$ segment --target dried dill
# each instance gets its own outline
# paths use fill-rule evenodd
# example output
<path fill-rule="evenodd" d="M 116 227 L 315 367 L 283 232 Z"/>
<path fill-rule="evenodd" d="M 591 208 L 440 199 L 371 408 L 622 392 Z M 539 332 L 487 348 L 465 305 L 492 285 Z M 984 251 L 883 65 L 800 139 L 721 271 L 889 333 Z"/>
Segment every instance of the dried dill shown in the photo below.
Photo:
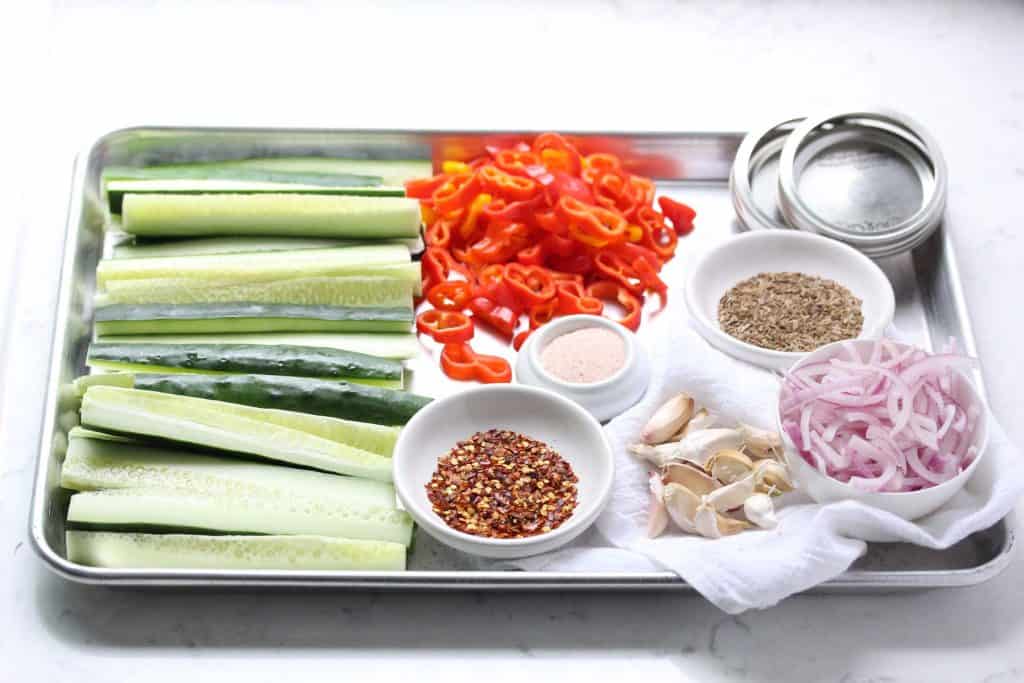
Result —
<path fill-rule="evenodd" d="M 761 273 L 740 282 L 725 293 L 719 301 L 718 318 L 722 330 L 740 340 L 763 348 L 792 352 L 806 352 L 831 342 L 857 337 L 863 326 L 862 302 L 843 286 L 831 280 L 796 272 L 774 273 Z"/>

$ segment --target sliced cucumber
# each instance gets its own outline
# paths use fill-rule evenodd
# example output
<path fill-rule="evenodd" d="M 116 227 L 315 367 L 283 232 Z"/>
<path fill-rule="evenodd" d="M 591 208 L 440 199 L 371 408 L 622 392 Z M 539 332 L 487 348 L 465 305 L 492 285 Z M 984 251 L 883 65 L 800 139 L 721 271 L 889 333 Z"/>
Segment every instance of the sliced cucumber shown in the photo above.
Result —
<path fill-rule="evenodd" d="M 132 194 L 174 194 L 178 195 L 239 194 L 253 195 L 262 194 L 282 194 L 383 197 L 404 197 L 405 193 L 403 186 L 367 185 L 325 185 L 246 181 L 219 179 L 171 179 L 165 180 L 115 180 L 107 183 L 106 188 L 110 211 L 116 214 L 123 212 L 124 198 Z"/>
<path fill-rule="evenodd" d="M 263 281 L 285 278 L 328 276 L 388 276 L 396 269 L 410 269 L 410 252 L 406 246 L 399 244 L 380 244 L 334 248 L 248 253 L 124 259 L 103 259 L 97 267 L 97 285 L 104 287 L 113 281 L 170 278 L 185 280 L 191 279 L 219 283 Z"/>
<path fill-rule="evenodd" d="M 229 499 L 166 490 L 121 489 L 75 493 L 70 500 L 67 521 L 72 528 L 94 530 L 205 532 L 227 534 L 304 534 L 357 539 L 391 541 L 408 547 L 412 536 L 412 521 L 406 512 L 398 509 L 336 504 L 306 499 L 233 496 Z"/>
<path fill-rule="evenodd" d="M 386 457 L 391 456 L 400 431 L 398 427 L 271 408 L 260 408 L 237 403 L 206 401 L 215 404 L 216 410 L 228 415 L 269 423 L 331 441 L 352 446 L 358 449 Z M 83 376 L 76 381 L 76 385 L 82 382 L 81 397 L 91 386 L 117 386 L 104 381 L 110 378 L 128 376 L 134 378 L 141 377 L 145 380 L 147 376 L 122 373 Z M 132 440 L 122 435 L 110 435 L 98 432 L 108 438 Z M 157 379 L 161 376 L 148 376 Z"/>
<path fill-rule="evenodd" d="M 253 334 L 183 335 L 141 335 L 99 336 L 96 342 L 125 344 L 154 343 L 183 345 L 194 344 L 240 344 L 266 346 L 290 345 L 342 350 L 366 354 L 389 359 L 408 359 L 418 355 L 420 346 L 414 334 L 365 334 L 361 333 L 345 334 L 315 333 L 297 334 L 281 333 Z"/>
<path fill-rule="evenodd" d="M 123 199 L 122 226 L 126 232 L 138 235 L 166 236 L 233 235 L 266 235 L 355 238 L 414 238 L 419 234 L 420 212 L 418 201 L 402 197 L 373 197 L 275 194 L 250 195 L 228 194 L 130 194 Z"/>
<path fill-rule="evenodd" d="M 61 469 L 61 487 L 77 491 L 136 488 L 156 490 L 175 490 L 222 497 L 251 496 L 311 499 L 343 504 L 387 508 L 396 506 L 394 488 L 390 484 L 371 480 L 200 454 L 137 443 L 112 441 L 107 438 L 84 437 L 80 434 L 71 436 L 67 453 Z"/>
<path fill-rule="evenodd" d="M 105 292 L 96 295 L 96 305 L 127 304 L 195 304 L 245 302 L 251 303 L 338 306 L 362 308 L 373 307 L 395 307 L 411 304 L 413 297 L 419 295 L 419 268 L 415 263 L 399 267 L 390 266 L 378 268 L 393 268 L 394 277 L 330 277 L 290 278 L 260 282 L 233 283 L 167 278 L 113 281 L 108 284 Z"/>
<path fill-rule="evenodd" d="M 193 397 L 254 407 L 280 410 L 382 425 L 403 425 L 432 399 L 406 392 L 333 380 L 265 375 L 138 374 L 134 376 L 134 388 L 142 390 Z"/>
<path fill-rule="evenodd" d="M 135 180 L 156 181 L 195 180 L 218 180 L 242 182 L 300 184 L 326 186 L 369 186 L 382 184 L 383 180 L 379 175 L 363 173 L 359 174 L 346 172 L 326 171 L 304 171 L 281 169 L 277 170 L 241 167 L 221 166 L 210 164 L 195 164 L 191 165 L 170 165 L 139 167 L 115 166 L 105 168 L 101 175 L 104 189 L 114 182 Z"/>
<path fill-rule="evenodd" d="M 391 458 L 339 441 L 274 422 L 276 416 L 257 413 L 252 416 L 243 416 L 230 404 L 200 398 L 109 386 L 93 386 L 87 390 L 82 400 L 81 419 L 85 426 L 115 432 L 153 437 L 230 452 L 251 455 L 275 461 L 331 472 L 391 482 Z M 344 432 L 344 428 L 331 425 L 328 429 Z"/>
<path fill-rule="evenodd" d="M 148 240 L 129 237 L 115 244 L 112 249 L 112 259 L 132 258 L 155 258 L 197 256 L 201 255 L 293 251 L 308 249 L 322 249 L 361 246 L 358 242 L 326 238 L 268 237 L 220 237 L 181 239 L 162 239 Z M 411 240 L 395 242 L 411 249 L 413 244 Z"/>
<path fill-rule="evenodd" d="M 220 569 L 347 570 L 376 571 L 404 570 L 406 562 L 406 548 L 402 544 L 385 541 L 370 541 L 306 535 L 298 536 L 214 536 L 183 534 L 152 534 L 74 531 L 67 531 L 66 536 L 67 556 L 70 561 L 83 565 L 109 568 Z"/>
<path fill-rule="evenodd" d="M 103 171 L 103 178 L 107 180 L 133 178 L 140 171 L 170 174 L 176 176 L 185 173 L 194 174 L 194 177 L 208 177 L 210 172 L 231 171 L 242 169 L 270 172 L 319 174 L 348 174 L 378 176 L 384 185 L 401 185 L 414 178 L 425 177 L 432 174 L 432 162 L 427 159 L 401 159 L 393 160 L 328 158 L 324 157 L 275 157 L 152 166 L 142 169 L 123 167 L 109 167 Z"/>
<path fill-rule="evenodd" d="M 99 431 L 88 429 L 77 424 L 69 430 L 67 436 L 69 440 L 76 439 L 86 439 L 112 441 L 119 443 L 138 443 L 135 439 L 122 435 L 117 435 Z M 84 396 L 84 390 L 79 394 Z"/>
<path fill-rule="evenodd" d="M 144 305 L 114 304 L 97 308 L 95 312 L 95 328 L 98 335 L 139 334 L 187 334 L 269 332 L 408 332 L 413 319 L 412 306 L 374 308 L 231 303 L 224 304 L 167 305 L 163 304 Z"/>
<path fill-rule="evenodd" d="M 179 372 L 283 375 L 326 379 L 375 380 L 401 384 L 403 367 L 400 362 L 352 352 L 302 346 L 269 346 L 230 344 L 201 344 L 185 345 L 149 343 L 144 344 L 93 343 L 89 348 L 86 363 L 92 367 L 115 370 L 164 373 Z"/>

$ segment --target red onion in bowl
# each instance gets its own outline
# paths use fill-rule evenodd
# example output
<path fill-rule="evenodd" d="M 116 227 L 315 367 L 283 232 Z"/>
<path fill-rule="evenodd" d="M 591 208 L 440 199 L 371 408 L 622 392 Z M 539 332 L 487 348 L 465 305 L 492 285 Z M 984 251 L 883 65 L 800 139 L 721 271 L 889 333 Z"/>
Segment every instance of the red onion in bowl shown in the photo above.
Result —
<path fill-rule="evenodd" d="M 859 354 L 854 344 L 837 344 L 832 356 L 793 369 L 785 375 L 780 396 L 780 422 L 801 458 L 826 476 L 868 492 L 910 492 L 929 488 L 953 479 L 979 455 L 973 434 L 984 407 L 969 393 L 955 391 L 954 378 L 977 366 L 977 360 L 946 350 L 937 355 L 886 339 L 872 343 L 868 353 Z"/>

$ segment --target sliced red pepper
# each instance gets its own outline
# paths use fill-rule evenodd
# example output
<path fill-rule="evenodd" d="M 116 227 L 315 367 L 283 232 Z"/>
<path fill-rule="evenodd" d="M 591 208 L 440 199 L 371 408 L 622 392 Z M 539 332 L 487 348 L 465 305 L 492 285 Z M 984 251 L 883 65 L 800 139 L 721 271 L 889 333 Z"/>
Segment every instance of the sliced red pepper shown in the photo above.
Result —
<path fill-rule="evenodd" d="M 672 224 L 678 236 L 684 236 L 689 234 L 693 229 L 693 221 L 696 216 L 696 212 L 689 206 L 665 196 L 658 197 L 658 204 L 662 212 Z"/>
<path fill-rule="evenodd" d="M 666 224 L 664 216 L 649 206 L 642 206 L 637 211 L 634 217 L 643 230 L 642 245 L 656 254 L 661 261 L 667 261 L 673 257 L 677 246 L 678 236 L 676 232 Z"/>
<path fill-rule="evenodd" d="M 642 303 L 640 299 L 618 283 L 606 280 L 599 280 L 588 286 L 586 290 L 587 295 L 601 300 L 614 301 L 626 309 L 626 316 L 616 321 L 631 330 L 636 331 L 641 323 Z"/>
<path fill-rule="evenodd" d="M 505 278 L 505 268 L 503 264 L 497 263 L 488 265 L 480 269 L 476 274 L 474 292 L 474 297 L 484 297 L 496 305 L 506 307 L 516 311 L 520 310 L 518 301 L 509 288 Z"/>
<path fill-rule="evenodd" d="M 443 214 L 469 206 L 478 193 L 480 186 L 477 174 L 462 174 L 453 176 L 446 182 L 435 190 L 431 196 L 435 210 Z"/>
<path fill-rule="evenodd" d="M 452 233 L 451 224 L 449 220 L 445 218 L 439 218 L 427 226 L 424 232 L 424 236 L 425 242 L 428 247 L 436 247 L 444 249 L 450 248 L 452 241 Z"/>
<path fill-rule="evenodd" d="M 426 178 L 408 180 L 405 184 L 405 195 L 410 198 L 423 200 L 432 198 L 433 192 L 450 180 L 451 175 L 446 173 L 442 173 Z"/>
<path fill-rule="evenodd" d="M 631 263 L 637 258 L 641 258 L 648 262 L 656 272 L 660 272 L 663 264 L 658 255 L 653 251 L 643 246 L 631 243 L 626 243 L 615 247 L 611 250 L 622 257 L 626 262 Z"/>
<path fill-rule="evenodd" d="M 482 214 L 488 221 L 507 223 L 521 223 L 525 224 L 533 222 L 534 213 L 544 205 L 545 198 L 540 194 L 528 200 L 508 203 L 502 198 L 495 198 L 483 208 Z"/>
<path fill-rule="evenodd" d="M 642 294 L 644 290 L 644 285 L 641 277 L 635 270 L 630 262 L 618 254 L 607 252 L 601 252 L 594 257 L 595 268 L 607 279 L 617 282 L 635 294 Z"/>
<path fill-rule="evenodd" d="M 525 225 L 512 223 L 507 225 L 493 224 L 487 228 L 487 234 L 473 244 L 465 251 L 464 260 L 469 263 L 479 266 L 489 264 L 503 264 L 513 259 L 516 255 L 529 241 L 528 230 Z"/>
<path fill-rule="evenodd" d="M 477 296 L 470 301 L 469 307 L 473 315 L 506 338 L 512 338 L 516 328 L 520 314 L 511 308 L 500 305 L 487 297 Z"/>
<path fill-rule="evenodd" d="M 599 299 L 587 295 L 581 283 L 570 281 L 559 281 L 557 287 L 558 307 L 557 311 L 559 315 L 571 315 L 578 314 L 601 315 L 603 310 L 603 302 Z"/>
<path fill-rule="evenodd" d="M 583 275 L 590 273 L 594 268 L 594 263 L 592 257 L 587 253 L 581 252 L 577 252 L 565 257 L 550 258 L 548 264 L 551 268 L 568 273 Z"/>
<path fill-rule="evenodd" d="M 656 292 L 659 296 L 661 300 L 661 304 L 659 310 L 663 310 L 667 304 L 668 294 L 667 284 L 659 277 L 657 273 L 646 260 L 639 258 L 632 262 L 633 269 L 637 273 L 646 289 Z"/>
<path fill-rule="evenodd" d="M 484 190 L 495 196 L 500 197 L 508 201 L 526 201 L 535 196 L 541 188 L 533 179 L 509 174 L 501 169 L 494 166 L 485 166 L 478 173 L 480 183 Z"/>
<path fill-rule="evenodd" d="M 645 205 L 649 206 L 653 203 L 655 191 L 655 184 L 648 178 L 635 175 L 629 175 L 627 186 L 627 193 L 633 197 L 636 206 Z"/>
<path fill-rule="evenodd" d="M 569 225 L 569 236 L 591 247 L 600 248 L 625 242 L 627 238 L 626 232 L 628 224 L 625 218 L 616 212 L 600 207 L 585 204 L 571 197 L 562 197 L 556 207 L 557 212 Z"/>
<path fill-rule="evenodd" d="M 578 177 L 563 171 L 556 170 L 551 172 L 552 182 L 545 187 L 545 195 L 549 204 L 555 204 L 561 196 L 566 196 L 572 197 L 584 203 L 594 203 L 594 196 L 587 184 Z"/>
<path fill-rule="evenodd" d="M 464 309 L 472 297 L 471 284 L 464 281 L 447 281 L 436 284 L 426 291 L 426 298 L 435 309 L 446 311 L 460 311 Z"/>
<path fill-rule="evenodd" d="M 516 262 L 526 265 L 543 266 L 545 253 L 543 244 L 539 243 L 524 249 L 517 252 L 516 258 Z"/>
<path fill-rule="evenodd" d="M 539 211 L 534 214 L 534 221 L 537 226 L 546 232 L 557 236 L 564 237 L 568 235 L 567 225 L 555 210 L 549 209 L 543 211 Z"/>
<path fill-rule="evenodd" d="M 509 383 L 512 378 L 511 366 L 506 359 L 495 356 L 478 354 L 467 343 L 453 343 L 444 345 L 441 354 L 441 366 L 446 375 L 453 379 L 461 381 L 470 381 L 475 380 L 484 383 Z"/>
<path fill-rule="evenodd" d="M 581 176 L 585 182 L 593 183 L 596 178 L 602 174 L 611 171 L 618 171 L 621 167 L 621 162 L 615 155 L 603 153 L 595 153 L 589 155 L 584 158 Z"/>
<path fill-rule="evenodd" d="M 500 168 L 506 172 L 514 175 L 525 176 L 529 175 L 527 171 L 529 167 L 540 165 L 540 160 L 538 156 L 528 149 L 525 150 L 505 149 L 494 155 L 494 163 Z"/>
<path fill-rule="evenodd" d="M 535 329 L 551 321 L 558 313 L 559 303 L 557 297 L 530 307 L 528 314 L 530 329 Z"/>
<path fill-rule="evenodd" d="M 444 344 L 465 342 L 472 338 L 474 333 L 473 321 L 466 315 L 458 311 L 451 311 L 430 309 L 419 314 L 416 321 L 417 330 L 421 333 L 431 336 L 435 341 Z"/>
<path fill-rule="evenodd" d="M 526 329 L 516 334 L 512 342 L 514 350 L 519 351 L 525 342 L 533 332 L 533 329 Z"/>
<path fill-rule="evenodd" d="M 556 133 L 545 133 L 538 136 L 534 141 L 532 147 L 534 153 L 540 156 L 542 163 L 551 170 L 562 170 L 578 176 L 582 168 L 582 158 L 578 150 L 567 140 L 562 136 Z"/>
<path fill-rule="evenodd" d="M 594 201 L 599 205 L 609 209 L 620 211 L 623 215 L 629 217 L 637 209 L 640 202 L 637 197 L 630 193 L 628 186 L 629 181 L 625 174 L 618 171 L 608 171 L 597 176 L 593 182 L 593 189 Z"/>
<path fill-rule="evenodd" d="M 505 282 L 511 292 L 524 307 L 531 307 L 553 300 L 557 293 L 553 279 L 546 269 L 538 266 L 528 266 L 517 263 L 510 263 L 505 266 Z"/>

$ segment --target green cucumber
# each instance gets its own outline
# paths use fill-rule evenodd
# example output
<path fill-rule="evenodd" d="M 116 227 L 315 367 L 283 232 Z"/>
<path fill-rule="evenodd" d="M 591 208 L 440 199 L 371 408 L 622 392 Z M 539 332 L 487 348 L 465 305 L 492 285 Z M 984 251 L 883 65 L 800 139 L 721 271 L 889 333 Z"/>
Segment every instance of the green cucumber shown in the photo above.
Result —
<path fill-rule="evenodd" d="M 248 253 L 124 259 L 104 259 L 97 265 L 97 285 L 103 288 L 114 281 L 170 278 L 184 280 L 192 279 L 223 284 L 233 282 L 239 283 L 287 278 L 326 276 L 387 276 L 397 270 L 408 269 L 412 264 L 418 272 L 418 265 L 410 263 L 409 248 L 401 244 L 375 244 L 334 248 Z"/>
<path fill-rule="evenodd" d="M 200 532 L 226 534 L 303 534 L 356 539 L 389 541 L 408 546 L 412 536 L 412 520 L 405 511 L 389 508 L 339 504 L 293 498 L 253 497 L 234 496 L 223 498 L 166 490 L 130 489 L 79 492 L 71 496 L 67 519 L 68 525 L 75 529 L 99 530 Z"/>
<path fill-rule="evenodd" d="M 228 498 L 258 496 L 262 497 L 299 498 L 345 504 L 387 508 L 396 506 L 394 486 L 383 482 L 267 464 L 169 449 L 147 444 L 112 441 L 105 436 L 98 438 L 79 434 L 71 436 L 67 453 L 61 468 L 61 487 L 77 491 L 134 488 L 157 490 L 176 490 Z"/>
<path fill-rule="evenodd" d="M 197 373 L 214 372 L 238 374 L 258 374 L 337 379 L 355 378 L 385 380 L 401 380 L 404 366 L 399 362 L 351 352 L 300 346 L 271 346 L 219 344 L 194 345 L 93 343 L 88 349 L 87 364 L 109 370 L 148 371 L 166 372 L 168 368 Z"/>
<path fill-rule="evenodd" d="M 243 302 L 253 303 L 386 308 L 411 304 L 413 297 L 420 295 L 419 264 L 406 264 L 402 266 L 377 267 L 391 269 L 392 277 L 331 277 L 285 278 L 260 282 L 235 283 L 169 278 L 113 281 L 108 284 L 105 291 L 96 295 L 96 305 L 125 304 L 201 304 Z"/>
<path fill-rule="evenodd" d="M 266 346 L 290 345 L 342 350 L 372 355 L 376 357 L 401 360 L 416 357 L 419 352 L 420 346 L 415 334 L 370 334 L 362 333 L 344 334 L 314 333 L 298 334 L 278 333 L 260 334 L 251 334 L 183 335 L 141 335 L 99 336 L 96 341 L 100 343 L 114 343 L 125 344 L 152 343 L 186 345 L 191 344 L 240 344 Z"/>
<path fill-rule="evenodd" d="M 131 258 L 177 257 L 216 254 L 233 254 L 244 253 L 294 251 L 309 249 L 339 248 L 361 246 L 358 242 L 326 238 L 270 237 L 218 237 L 183 239 L 149 239 L 128 237 L 112 246 L 112 258 L 117 259 Z M 399 243 L 411 248 L 409 241 L 399 241 Z"/>
<path fill-rule="evenodd" d="M 135 569 L 304 570 L 398 571 L 406 568 L 406 549 L 404 545 L 387 541 L 371 541 L 308 535 L 294 536 L 217 536 L 182 534 L 149 534 L 77 531 L 66 531 L 67 558 L 71 561 L 82 565 L 118 569 Z"/>
<path fill-rule="evenodd" d="M 429 402 L 429 398 L 401 391 L 334 380 L 250 374 L 243 375 L 139 374 L 134 376 L 134 389 L 187 396 L 260 408 L 268 408 L 381 425 L 403 425 L 419 410 Z"/>
<path fill-rule="evenodd" d="M 81 421 L 85 426 L 102 430 L 193 444 L 207 448 L 252 456 L 325 471 L 391 482 L 391 458 L 351 444 L 367 437 L 348 438 L 349 433 L 359 429 L 352 423 L 327 422 L 320 433 L 290 425 L 293 420 L 300 424 L 318 419 L 312 415 L 290 417 L 286 411 L 253 409 L 245 413 L 232 404 L 200 398 L 109 386 L 92 386 L 85 392 L 81 407 Z"/>
<path fill-rule="evenodd" d="M 69 430 L 67 436 L 68 440 L 77 439 L 86 439 L 112 441 L 119 443 L 138 443 L 135 439 L 126 436 L 111 434 L 104 432 L 88 429 L 77 424 Z M 79 394 L 84 396 L 84 390 Z"/>
<path fill-rule="evenodd" d="M 130 179 L 147 175 L 151 177 L 215 177 L 219 173 L 233 173 L 239 171 L 250 171 L 294 174 L 343 175 L 376 176 L 384 185 L 401 185 L 411 179 L 429 176 L 433 173 L 431 161 L 427 159 L 353 159 L 318 157 L 275 157 L 159 165 L 141 168 L 118 166 L 106 167 L 101 174 L 104 181 Z"/>
<path fill-rule="evenodd" d="M 123 199 L 122 226 L 127 233 L 139 235 L 164 236 L 235 235 L 267 235 L 354 238 L 413 238 L 419 235 L 420 211 L 417 200 L 400 197 L 374 197 L 274 194 L 249 195 L 235 194 L 130 194 Z"/>
<path fill-rule="evenodd" d="M 160 304 L 145 305 L 113 304 L 97 308 L 95 312 L 95 328 L 98 335 L 141 334 L 190 334 L 268 332 L 408 332 L 413 320 L 412 306 L 369 308 L 238 303 L 219 304 L 170 305 Z"/>
<path fill-rule="evenodd" d="M 280 170 L 238 167 L 230 167 L 202 164 L 174 165 L 139 167 L 115 166 L 105 168 L 101 174 L 102 184 L 105 189 L 114 182 L 129 181 L 219 180 L 242 182 L 299 184 L 325 186 L 370 186 L 383 184 L 383 178 L 378 175 L 328 171 L 305 171 L 281 169 Z"/>

